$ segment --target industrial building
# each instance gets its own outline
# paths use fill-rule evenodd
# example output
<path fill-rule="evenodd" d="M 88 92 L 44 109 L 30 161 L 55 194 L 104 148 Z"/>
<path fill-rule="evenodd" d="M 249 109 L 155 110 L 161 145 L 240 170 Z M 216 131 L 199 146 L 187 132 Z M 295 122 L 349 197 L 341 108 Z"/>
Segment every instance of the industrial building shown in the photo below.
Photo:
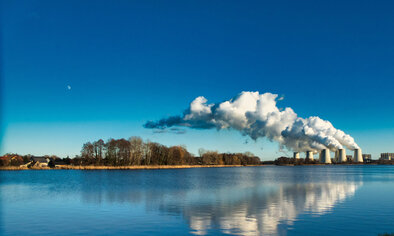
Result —
<path fill-rule="evenodd" d="M 306 154 L 306 159 L 311 160 L 313 160 L 314 159 L 313 154 L 313 152 L 311 151 L 307 151 Z"/>
<path fill-rule="evenodd" d="M 331 160 L 330 151 L 328 148 L 326 149 L 321 150 L 320 158 L 320 162 L 326 164 L 331 164 Z"/>
<path fill-rule="evenodd" d="M 381 155 L 380 159 L 383 160 L 393 160 L 394 158 L 394 153 L 381 153 Z"/>
<path fill-rule="evenodd" d="M 336 162 L 340 162 L 342 163 L 347 161 L 346 153 L 345 149 L 338 149 L 335 153 L 335 160 Z"/>
<path fill-rule="evenodd" d="M 352 161 L 360 163 L 366 162 L 370 162 L 371 160 L 371 155 L 369 154 L 364 154 L 363 156 L 361 149 L 354 149 L 354 156 L 347 156 L 346 153 L 345 149 L 338 149 L 335 153 L 335 159 L 333 159 L 337 162 L 342 163 L 349 161 Z M 327 148 L 320 151 L 319 158 L 320 163 L 328 164 L 332 164 L 331 158 L 330 149 Z M 306 159 L 313 160 L 313 152 L 311 151 L 306 151 Z M 293 158 L 296 159 L 300 159 L 300 155 L 299 152 L 294 152 Z M 394 154 L 393 152 L 393 156 L 394 158 Z"/>
<path fill-rule="evenodd" d="M 363 161 L 369 163 L 367 162 L 371 162 L 372 158 L 371 154 L 362 154 Z"/>

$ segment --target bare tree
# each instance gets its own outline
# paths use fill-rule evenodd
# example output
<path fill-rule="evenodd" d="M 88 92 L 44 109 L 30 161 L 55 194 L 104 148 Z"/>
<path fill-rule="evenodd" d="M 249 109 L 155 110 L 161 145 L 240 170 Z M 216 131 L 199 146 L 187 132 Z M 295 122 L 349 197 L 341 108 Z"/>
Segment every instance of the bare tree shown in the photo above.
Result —
<path fill-rule="evenodd" d="M 98 139 L 100 140 L 94 142 L 93 144 L 94 148 L 94 152 L 96 161 L 96 164 L 100 164 L 102 162 L 104 149 L 105 148 L 105 144 L 103 140 L 102 139 Z"/>
<path fill-rule="evenodd" d="M 94 156 L 94 147 L 92 143 L 88 142 L 84 144 L 81 151 L 82 158 L 84 158 L 84 161 L 85 159 L 87 163 L 85 164 L 92 164 Z"/>
<path fill-rule="evenodd" d="M 207 151 L 205 149 L 201 148 L 199 148 L 198 151 L 200 157 L 202 157 Z"/>
<path fill-rule="evenodd" d="M 129 141 L 130 145 L 130 165 L 140 165 L 141 163 L 143 158 L 144 146 L 143 140 L 139 137 L 137 137 L 133 136 L 135 137 L 130 137 Z"/>

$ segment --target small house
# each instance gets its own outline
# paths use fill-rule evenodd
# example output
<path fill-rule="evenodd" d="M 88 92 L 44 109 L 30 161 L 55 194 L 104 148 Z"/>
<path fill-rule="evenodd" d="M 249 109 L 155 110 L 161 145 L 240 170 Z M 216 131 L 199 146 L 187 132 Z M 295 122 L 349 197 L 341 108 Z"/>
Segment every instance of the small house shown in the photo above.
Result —
<path fill-rule="evenodd" d="M 50 159 L 47 157 L 32 156 L 31 159 L 32 165 L 36 167 L 48 167 L 48 163 L 50 162 Z"/>

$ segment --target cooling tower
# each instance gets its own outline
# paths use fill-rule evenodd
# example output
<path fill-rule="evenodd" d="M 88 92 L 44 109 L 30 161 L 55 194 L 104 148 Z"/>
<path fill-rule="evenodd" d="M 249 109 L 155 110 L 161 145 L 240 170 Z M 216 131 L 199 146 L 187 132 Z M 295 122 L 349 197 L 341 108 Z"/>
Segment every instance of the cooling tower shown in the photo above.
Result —
<path fill-rule="evenodd" d="M 338 162 L 342 162 L 342 163 L 347 161 L 345 149 L 338 149 Z"/>
<path fill-rule="evenodd" d="M 321 150 L 321 157 L 320 162 L 326 164 L 331 164 L 330 150 L 328 149 L 325 149 Z"/>
<path fill-rule="evenodd" d="M 299 152 L 294 152 L 293 156 L 295 160 L 296 159 L 300 159 L 300 157 Z"/>
<path fill-rule="evenodd" d="M 362 153 L 361 149 L 355 149 L 354 152 L 354 161 L 357 162 L 363 162 Z"/>
<path fill-rule="evenodd" d="M 313 152 L 311 151 L 307 151 L 306 154 L 306 159 L 313 160 L 314 159 L 313 154 Z"/>

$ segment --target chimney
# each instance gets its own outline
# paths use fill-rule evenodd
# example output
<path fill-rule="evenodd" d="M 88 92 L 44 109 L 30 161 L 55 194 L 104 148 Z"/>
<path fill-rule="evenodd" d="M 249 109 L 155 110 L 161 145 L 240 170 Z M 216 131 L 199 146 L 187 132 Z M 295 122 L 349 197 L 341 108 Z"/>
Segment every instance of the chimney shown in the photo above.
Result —
<path fill-rule="evenodd" d="M 320 162 L 326 164 L 331 164 L 330 150 L 328 149 L 325 149 L 321 150 L 321 158 Z"/>
<path fill-rule="evenodd" d="M 338 149 L 338 161 L 342 163 L 347 161 L 345 149 Z"/>
<path fill-rule="evenodd" d="M 300 157 L 299 152 L 294 152 L 293 156 L 295 160 L 296 159 L 300 159 Z"/>
<path fill-rule="evenodd" d="M 354 161 L 357 162 L 361 162 L 361 163 L 363 162 L 362 153 L 361 149 L 355 149 L 354 152 Z"/>
<path fill-rule="evenodd" d="M 306 151 L 306 159 L 313 160 L 314 159 L 313 154 L 313 152 L 311 151 Z"/>

